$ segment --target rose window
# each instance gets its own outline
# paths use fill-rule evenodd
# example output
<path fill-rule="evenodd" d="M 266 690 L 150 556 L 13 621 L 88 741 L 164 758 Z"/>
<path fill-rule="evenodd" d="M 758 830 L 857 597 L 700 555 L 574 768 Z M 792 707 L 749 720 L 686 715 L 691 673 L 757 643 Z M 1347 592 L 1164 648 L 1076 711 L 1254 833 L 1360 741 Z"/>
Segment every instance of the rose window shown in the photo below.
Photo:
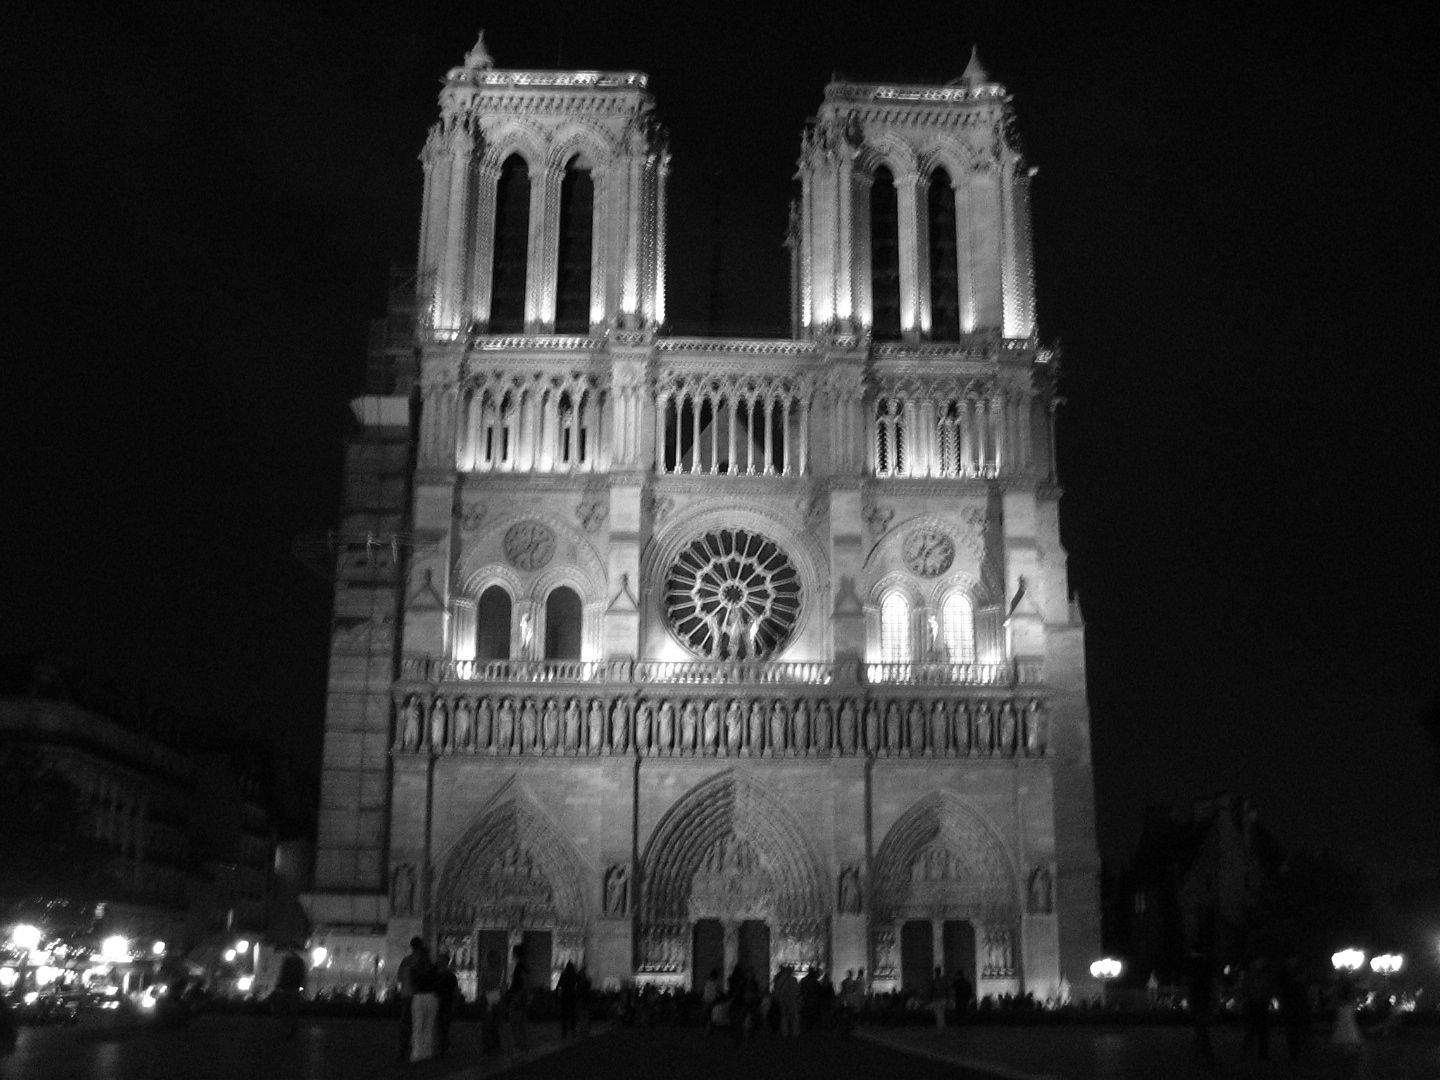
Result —
<path fill-rule="evenodd" d="M 798 573 L 787 555 L 771 540 L 742 529 L 717 529 L 696 539 L 681 552 L 665 579 L 664 606 L 671 629 L 688 648 L 702 657 L 719 660 L 764 659 L 774 655 L 788 641 L 799 619 L 801 593 Z"/>

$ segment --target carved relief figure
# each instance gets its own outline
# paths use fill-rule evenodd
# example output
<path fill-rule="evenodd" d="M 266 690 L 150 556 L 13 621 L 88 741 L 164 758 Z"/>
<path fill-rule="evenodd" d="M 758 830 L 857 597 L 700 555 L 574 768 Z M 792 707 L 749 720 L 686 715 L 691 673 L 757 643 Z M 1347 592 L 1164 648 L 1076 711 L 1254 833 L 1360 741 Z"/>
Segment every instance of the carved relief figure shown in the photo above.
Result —
<path fill-rule="evenodd" d="M 418 748 L 421 735 L 421 725 L 422 707 L 418 697 L 411 696 L 406 701 L 403 712 L 400 744 L 402 748 L 412 750 Z"/>
<path fill-rule="evenodd" d="M 463 698 L 457 703 L 455 717 L 455 743 L 458 750 L 467 751 L 473 749 L 474 729 L 473 709 L 469 699 Z"/>
<path fill-rule="evenodd" d="M 937 700 L 932 704 L 930 720 L 930 733 L 926 751 L 926 756 L 945 756 L 949 748 L 948 729 L 948 719 L 946 707 L 943 701 Z"/>
<path fill-rule="evenodd" d="M 442 699 L 436 699 L 432 706 L 430 729 L 430 744 L 433 750 L 440 751 L 446 744 L 448 709 L 446 702 Z"/>
<path fill-rule="evenodd" d="M 810 740 L 808 704 L 802 698 L 797 704 L 793 714 L 789 745 L 791 755 L 809 754 Z"/>
<path fill-rule="evenodd" d="M 390 903 L 393 914 L 404 915 L 413 914 L 416 910 L 416 869 L 413 863 L 406 862 L 397 865 L 392 869 Z"/>
<path fill-rule="evenodd" d="M 749 728 L 748 735 L 749 743 L 745 752 L 758 755 L 761 751 L 764 743 L 765 713 L 764 704 L 757 698 L 751 704 L 749 714 Z"/>
<path fill-rule="evenodd" d="M 991 751 L 993 735 L 993 718 L 989 702 L 981 702 L 974 715 L 974 744 L 975 752 L 983 756 L 988 756 Z"/>
<path fill-rule="evenodd" d="M 508 754 L 512 751 L 515 729 L 516 713 L 513 699 L 505 698 L 499 707 L 498 716 L 496 748 L 498 753 Z"/>
<path fill-rule="evenodd" d="M 919 756 L 924 752 L 926 723 L 922 705 L 917 701 L 913 701 L 910 706 L 908 713 L 908 736 L 909 742 L 908 751 L 911 756 Z"/>
<path fill-rule="evenodd" d="M 543 711 L 541 728 L 542 744 L 546 752 L 554 753 L 559 748 L 560 723 L 559 706 L 555 699 L 551 698 L 546 700 Z"/>
<path fill-rule="evenodd" d="M 899 754 L 901 735 L 901 722 L 899 706 L 894 702 L 890 702 L 886 710 L 885 719 L 885 747 L 887 754 L 893 756 Z"/>
<path fill-rule="evenodd" d="M 605 882 L 605 901 L 604 914 L 610 917 L 622 917 L 628 912 L 628 867 L 624 864 L 615 864 L 607 870 Z"/>
<path fill-rule="evenodd" d="M 521 710 L 521 741 L 520 752 L 527 753 L 534 749 L 538 736 L 538 716 L 534 699 L 526 698 L 523 703 Z"/>
<path fill-rule="evenodd" d="M 491 703 L 488 698 L 482 698 L 477 702 L 476 715 L 476 722 L 477 728 L 476 735 L 478 748 L 489 751 L 492 747 L 492 718 L 493 712 Z"/>
<path fill-rule="evenodd" d="M 881 725 L 879 708 L 873 700 L 867 703 L 864 716 L 864 730 L 865 750 L 872 754 L 878 753 L 881 748 Z"/>
<path fill-rule="evenodd" d="M 657 753 L 668 754 L 671 750 L 673 743 L 675 717 L 673 704 L 667 699 L 660 706 L 658 717 L 658 740 Z"/>
<path fill-rule="evenodd" d="M 1036 757 L 1044 755 L 1046 748 L 1046 733 L 1044 729 L 1044 715 L 1040 702 L 1032 699 L 1026 707 L 1024 715 L 1024 727 L 1025 749 L 1028 756 Z"/>
<path fill-rule="evenodd" d="M 617 752 L 622 752 L 628 749 L 629 743 L 628 733 L 631 710 L 631 705 L 628 699 L 617 699 L 612 706 L 611 717 L 610 740 L 611 749 Z"/>
<path fill-rule="evenodd" d="M 646 700 L 641 702 L 638 708 L 636 718 L 636 737 L 637 751 L 644 756 L 653 753 L 653 708 L 650 702 Z"/>
<path fill-rule="evenodd" d="M 838 913 L 855 915 L 861 913 L 861 897 L 858 867 L 853 866 L 847 866 L 840 872 L 838 894 Z"/>
<path fill-rule="evenodd" d="M 1002 705 L 999 716 L 997 753 L 1007 756 L 1014 755 L 1017 730 L 1017 718 L 1014 706 L 1012 702 L 1007 701 Z"/>
<path fill-rule="evenodd" d="M 718 745 L 720 726 L 720 706 L 717 700 L 712 698 L 705 705 L 703 715 L 702 738 L 704 754 L 709 755 L 714 754 Z"/>
<path fill-rule="evenodd" d="M 839 738 L 841 751 L 845 754 L 850 754 L 854 752 L 856 745 L 856 712 L 853 700 L 848 698 L 843 701 L 839 715 Z"/>
<path fill-rule="evenodd" d="M 572 698 L 567 701 L 564 712 L 564 746 L 567 754 L 575 754 L 579 748 L 581 719 L 580 706 L 576 699 Z"/>
<path fill-rule="evenodd" d="M 783 755 L 785 747 L 786 712 L 783 704 L 778 700 L 771 705 L 769 724 L 769 736 L 765 751 L 766 756 Z"/>
<path fill-rule="evenodd" d="M 681 721 L 681 752 L 688 754 L 694 752 L 697 734 L 697 726 L 699 718 L 696 704 L 693 700 L 685 703 L 682 708 Z"/>
<path fill-rule="evenodd" d="M 738 753 L 742 738 L 743 726 L 742 706 L 738 700 L 732 699 L 727 708 L 725 718 L 725 745 L 727 753 L 733 755 Z"/>
<path fill-rule="evenodd" d="M 1031 875 L 1029 886 L 1029 909 L 1031 914 L 1051 914 L 1053 909 L 1053 897 L 1051 873 L 1048 866 L 1042 865 L 1035 868 Z"/>
<path fill-rule="evenodd" d="M 956 702 L 954 718 L 954 739 L 955 753 L 959 756 L 968 756 L 972 749 L 970 714 L 964 702 Z"/>
<path fill-rule="evenodd" d="M 587 741 L 588 753 L 593 754 L 598 754 L 602 752 L 605 727 L 605 711 L 603 703 L 598 699 L 592 699 L 588 712 Z"/>

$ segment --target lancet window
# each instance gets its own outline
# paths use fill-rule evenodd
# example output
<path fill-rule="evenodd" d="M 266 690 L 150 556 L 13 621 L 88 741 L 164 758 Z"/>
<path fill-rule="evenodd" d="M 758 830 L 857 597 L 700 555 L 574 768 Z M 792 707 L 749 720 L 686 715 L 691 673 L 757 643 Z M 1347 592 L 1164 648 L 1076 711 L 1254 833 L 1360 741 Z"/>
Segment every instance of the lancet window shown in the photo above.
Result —
<path fill-rule="evenodd" d="M 739 383 L 726 381 L 700 384 L 683 382 L 661 391 L 657 405 L 658 414 L 656 460 L 661 472 L 721 475 L 792 475 L 808 473 L 809 400 L 803 390 L 786 382 Z"/>
<path fill-rule="evenodd" d="M 507 591 L 497 584 L 483 591 L 476 605 L 476 644 L 475 659 L 480 660 L 507 660 L 511 655 L 512 601 Z"/>
<path fill-rule="evenodd" d="M 927 206 L 928 227 L 931 325 L 930 337 L 940 340 L 958 340 L 960 333 L 959 289 L 955 192 L 951 178 L 944 169 L 935 169 L 929 180 Z"/>
<path fill-rule="evenodd" d="M 899 592 L 893 591 L 885 594 L 880 607 L 880 640 L 881 662 L 888 664 L 905 664 L 911 662 L 911 607 L 905 596 Z"/>
<path fill-rule="evenodd" d="M 1029 404 L 1008 406 L 990 396 L 963 395 L 939 397 L 887 395 L 877 399 L 873 415 L 873 467 L 877 477 L 911 477 L 930 476 L 948 478 L 996 476 L 1001 467 L 1015 467 L 1015 447 L 1024 441 L 1024 429 L 1015 430 L 1015 420 Z M 1001 448 L 1010 447 L 1010 459 L 1002 460 Z"/>
<path fill-rule="evenodd" d="M 583 607 L 579 596 L 572 588 L 561 586 L 550 591 L 545 604 L 544 654 L 545 659 L 580 659 L 582 654 L 583 630 Z"/>
<path fill-rule="evenodd" d="M 940 635 L 946 654 L 944 659 L 950 663 L 972 663 L 976 660 L 974 606 L 969 596 L 959 591 L 948 594 L 941 606 Z"/>
<path fill-rule="evenodd" d="M 898 340 L 901 335 L 901 294 L 898 197 L 893 175 L 883 166 L 876 170 L 870 189 L 870 244 L 871 266 L 872 337 L 877 341 Z"/>
<path fill-rule="evenodd" d="M 877 476 L 901 476 L 906 474 L 908 451 L 904 404 L 899 398 L 889 397 L 878 400 L 876 410 L 875 441 L 875 470 Z"/>
<path fill-rule="evenodd" d="M 528 166 L 519 154 L 511 154 L 502 164 L 496 190 L 494 231 L 492 289 L 489 328 L 494 333 L 514 333 L 524 331 L 531 185 Z"/>
<path fill-rule="evenodd" d="M 584 159 L 577 155 L 569 161 L 564 172 L 560 193 L 555 325 L 555 332 L 563 334 L 584 334 L 590 328 L 594 194 L 594 186 L 590 169 Z"/>
<path fill-rule="evenodd" d="M 580 377 L 543 383 L 495 378 L 479 381 L 465 390 L 456 453 L 457 467 L 461 472 L 513 471 L 593 471 L 601 467 L 599 460 L 603 439 L 603 391 Z"/>

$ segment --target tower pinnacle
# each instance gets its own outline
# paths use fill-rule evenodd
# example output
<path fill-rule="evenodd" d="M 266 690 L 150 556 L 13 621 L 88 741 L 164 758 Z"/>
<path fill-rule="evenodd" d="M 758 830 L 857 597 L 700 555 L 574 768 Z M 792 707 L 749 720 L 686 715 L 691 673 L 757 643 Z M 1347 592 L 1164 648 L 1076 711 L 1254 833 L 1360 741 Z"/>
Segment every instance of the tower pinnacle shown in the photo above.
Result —
<path fill-rule="evenodd" d="M 978 55 L 978 45 L 972 45 L 972 52 L 966 67 L 960 78 L 960 83 L 968 89 L 976 89 L 981 86 L 989 84 L 991 80 Z"/>
<path fill-rule="evenodd" d="M 479 33 L 475 44 L 465 57 L 465 67 L 474 70 L 486 70 L 494 67 L 494 61 L 485 46 L 484 39 L 484 32 L 482 28 Z"/>

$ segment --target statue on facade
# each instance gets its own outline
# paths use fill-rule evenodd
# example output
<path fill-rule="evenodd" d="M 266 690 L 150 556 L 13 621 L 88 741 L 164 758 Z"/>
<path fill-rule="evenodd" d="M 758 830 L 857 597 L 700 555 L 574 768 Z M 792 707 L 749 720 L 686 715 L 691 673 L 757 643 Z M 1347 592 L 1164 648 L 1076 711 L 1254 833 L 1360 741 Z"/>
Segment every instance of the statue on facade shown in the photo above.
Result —
<path fill-rule="evenodd" d="M 700 727 L 700 739 L 702 746 L 702 751 L 706 756 L 715 754 L 718 743 L 720 727 L 720 706 L 717 700 L 712 698 L 704 704 Z"/>
<path fill-rule="evenodd" d="M 832 747 L 832 714 L 830 702 L 822 699 L 816 706 L 813 729 L 813 735 L 810 745 L 813 751 L 817 753 L 827 753 Z"/>
<path fill-rule="evenodd" d="M 639 703 L 636 715 L 636 745 L 638 753 L 649 756 L 653 749 L 653 735 L 652 731 L 653 717 L 653 707 L 647 699 Z"/>
<path fill-rule="evenodd" d="M 521 708 L 521 753 L 527 753 L 535 749 L 539 734 L 538 725 L 538 714 L 534 699 L 526 697 Z"/>
<path fill-rule="evenodd" d="M 417 911 L 416 896 L 416 870 L 413 863 L 398 863 L 393 869 L 391 875 L 391 890 L 390 901 L 392 913 L 399 915 L 410 915 Z"/>
<path fill-rule="evenodd" d="M 680 723 L 681 727 L 680 734 L 681 751 L 687 755 L 692 753 L 696 750 L 697 730 L 699 719 L 699 711 L 695 701 L 691 700 L 682 705 Z"/>
<path fill-rule="evenodd" d="M 587 739 L 587 748 L 590 755 L 602 753 L 605 728 L 605 710 L 602 701 L 597 698 L 591 701 L 588 712 Z"/>
<path fill-rule="evenodd" d="M 455 745 L 458 750 L 467 751 L 473 749 L 474 727 L 473 709 L 469 698 L 461 698 L 457 703 L 455 714 Z"/>
<path fill-rule="evenodd" d="M 529 659 L 534 635 L 533 626 L 533 618 L 529 611 L 521 614 L 519 622 L 520 654 L 520 659 Z"/>
<path fill-rule="evenodd" d="M 1044 755 L 1046 748 L 1046 733 L 1044 729 L 1045 721 L 1041 704 L 1038 700 L 1032 699 L 1025 708 L 1024 717 L 1024 735 L 1025 751 L 1028 756 L 1037 757 Z"/>
<path fill-rule="evenodd" d="M 1006 701 L 1001 707 L 999 716 L 997 753 L 1007 756 L 1013 755 L 1016 746 L 1017 724 L 1016 712 L 1012 702 Z"/>
<path fill-rule="evenodd" d="M 411 696 L 406 701 L 403 711 L 400 744 L 403 749 L 412 750 L 418 748 L 421 736 L 421 728 L 422 706 L 417 696 Z"/>
<path fill-rule="evenodd" d="M 810 730 L 808 704 L 803 698 L 797 703 L 792 716 L 792 723 L 789 742 L 789 750 L 792 755 L 808 755 L 810 747 Z"/>
<path fill-rule="evenodd" d="M 675 724 L 674 709 L 672 702 L 667 699 L 661 703 L 658 713 L 657 752 L 663 754 L 668 754 L 672 751 Z"/>
<path fill-rule="evenodd" d="M 865 750 L 872 754 L 877 754 L 881 748 L 881 727 L 879 707 L 872 699 L 866 705 L 864 716 L 864 732 Z"/>
<path fill-rule="evenodd" d="M 974 748 L 976 753 L 987 757 L 991 752 L 993 736 L 993 718 L 990 705 L 987 701 L 981 702 L 975 712 L 974 721 Z"/>
<path fill-rule="evenodd" d="M 492 750 L 492 718 L 493 712 L 491 703 L 488 698 L 482 698 L 477 702 L 476 711 L 476 738 L 478 747 L 483 750 Z"/>
<path fill-rule="evenodd" d="M 612 750 L 616 752 L 623 752 L 629 748 L 629 724 L 631 712 L 631 704 L 628 699 L 620 698 L 613 703 L 611 713 L 610 736 L 610 745 Z"/>
<path fill-rule="evenodd" d="M 564 749 L 567 754 L 575 754 L 578 750 L 580 739 L 581 716 L 580 707 L 577 699 L 572 698 L 567 701 L 563 715 L 563 729 Z"/>
<path fill-rule="evenodd" d="M 743 730 L 743 718 L 741 702 L 733 698 L 727 707 L 725 717 L 725 749 L 728 754 L 733 755 L 737 754 L 741 745 Z"/>
<path fill-rule="evenodd" d="M 771 706 L 769 721 L 769 736 L 765 751 L 765 756 L 776 756 L 783 755 L 786 743 L 785 734 L 787 719 L 784 704 L 777 699 Z"/>
<path fill-rule="evenodd" d="M 899 706 L 893 701 L 886 707 L 885 720 L 885 747 L 887 755 L 892 756 L 898 755 L 900 749 L 901 733 L 901 720 Z"/>
<path fill-rule="evenodd" d="M 921 756 L 925 751 L 925 738 L 926 722 L 922 706 L 919 701 L 913 701 L 909 707 L 907 719 L 909 744 L 907 749 L 910 756 Z"/>
<path fill-rule="evenodd" d="M 516 712 L 513 698 L 504 698 L 499 708 L 498 713 L 496 748 L 498 753 L 509 754 L 512 750 L 515 731 Z"/>
<path fill-rule="evenodd" d="M 437 752 L 445 747 L 447 730 L 448 714 L 447 704 L 444 699 L 438 698 L 432 704 L 430 723 L 430 747 Z"/>
<path fill-rule="evenodd" d="M 765 711 L 763 703 L 757 698 L 751 702 L 749 713 L 748 745 L 744 751 L 748 753 L 760 754 L 764 743 L 765 717 Z"/>
<path fill-rule="evenodd" d="M 839 713 L 839 743 L 842 754 L 853 754 L 857 744 L 857 719 L 855 706 L 852 699 L 847 698 L 843 701 Z"/>
<path fill-rule="evenodd" d="M 948 730 L 948 717 L 946 707 L 942 700 L 937 700 L 932 704 L 930 720 L 930 732 L 926 752 L 926 756 L 945 756 L 949 747 Z"/>
<path fill-rule="evenodd" d="M 624 864 L 615 864 L 607 870 L 605 880 L 605 900 L 604 915 L 611 917 L 622 917 L 628 912 L 628 867 Z"/>
<path fill-rule="evenodd" d="M 968 756 L 972 749 L 970 712 L 964 702 L 957 701 L 954 714 L 954 753 L 958 756 Z"/>
<path fill-rule="evenodd" d="M 1047 865 L 1036 866 L 1031 875 L 1029 885 L 1029 908 L 1031 914 L 1051 914 L 1053 910 L 1053 897 L 1051 873 Z"/>
<path fill-rule="evenodd" d="M 861 897 L 859 875 L 859 869 L 854 866 L 847 866 L 841 870 L 839 879 L 838 898 L 838 913 L 846 915 L 857 915 L 861 913 Z"/>
<path fill-rule="evenodd" d="M 540 731 L 540 744 L 542 753 L 548 754 L 557 752 L 559 746 L 560 730 L 560 716 L 558 703 L 552 698 L 547 698 L 544 703 L 541 714 Z"/>

